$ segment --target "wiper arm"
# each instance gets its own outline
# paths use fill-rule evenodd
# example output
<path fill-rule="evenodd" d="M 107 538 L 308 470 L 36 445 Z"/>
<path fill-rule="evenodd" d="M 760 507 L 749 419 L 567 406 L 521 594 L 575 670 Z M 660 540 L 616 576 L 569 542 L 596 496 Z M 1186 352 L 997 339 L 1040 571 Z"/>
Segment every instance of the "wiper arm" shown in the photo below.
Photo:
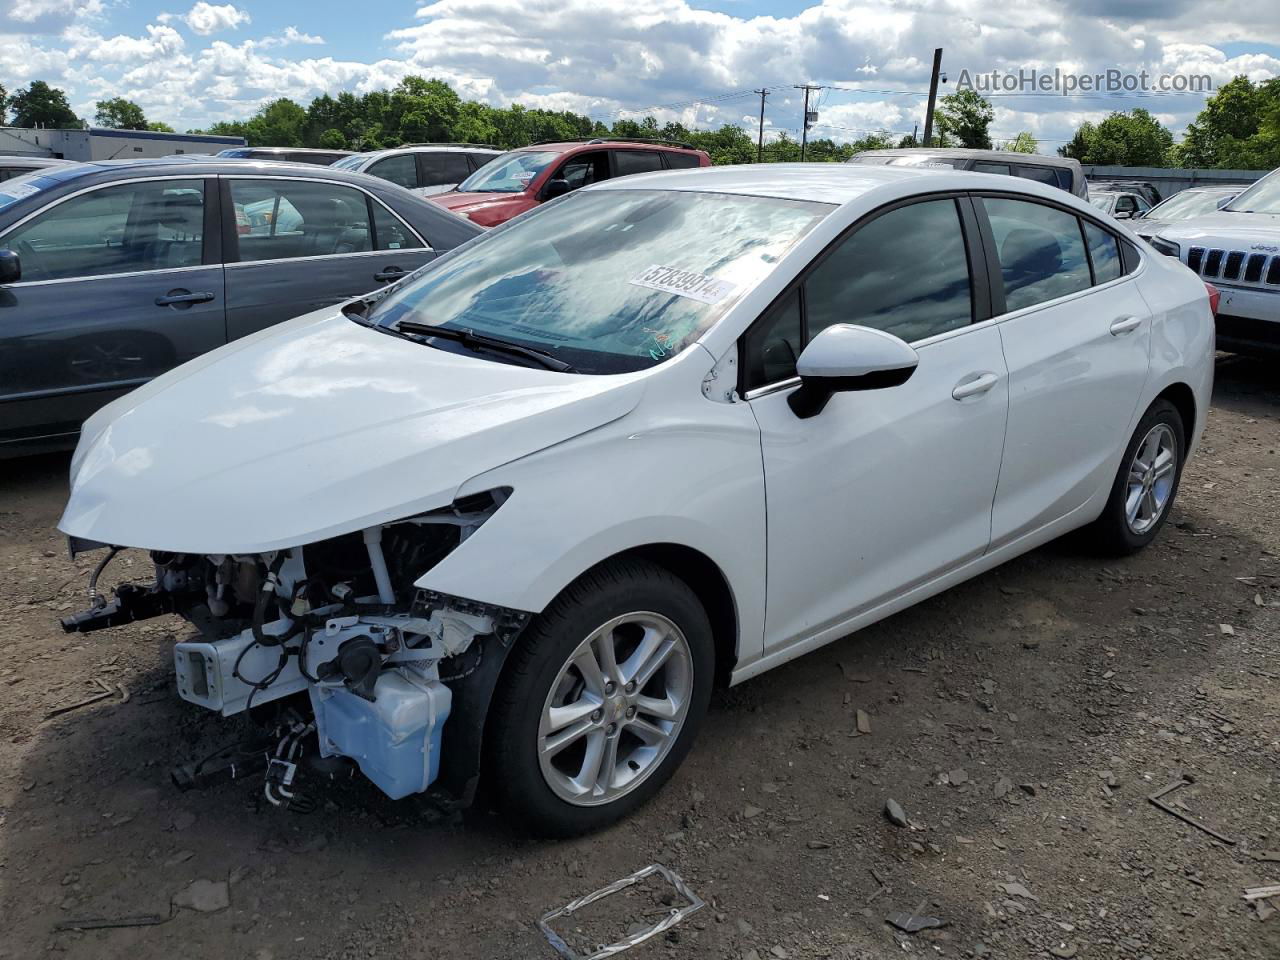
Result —
<path fill-rule="evenodd" d="M 574 372 L 572 365 L 545 351 L 477 333 L 468 328 L 453 328 L 402 320 L 394 329 L 406 334 L 441 338 L 457 342 L 473 350 L 486 349 L 531 360 L 547 369 L 559 372 Z"/>

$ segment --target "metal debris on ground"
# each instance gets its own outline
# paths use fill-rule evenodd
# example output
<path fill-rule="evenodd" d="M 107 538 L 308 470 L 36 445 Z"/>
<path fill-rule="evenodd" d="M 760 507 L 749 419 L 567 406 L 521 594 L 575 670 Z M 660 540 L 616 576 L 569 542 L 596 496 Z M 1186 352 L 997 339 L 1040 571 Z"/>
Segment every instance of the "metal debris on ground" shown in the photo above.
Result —
<path fill-rule="evenodd" d="M 907 933 L 914 933 L 923 929 L 938 928 L 946 926 L 948 921 L 937 917 L 924 915 L 923 911 L 928 903 L 927 899 L 920 902 L 914 910 L 910 912 L 899 911 L 888 915 L 885 919 L 887 923 Z"/>
<path fill-rule="evenodd" d="M 1246 888 L 1243 895 L 1244 899 L 1248 901 L 1264 900 L 1273 897 L 1280 897 L 1280 883 L 1271 885 Z"/>
<path fill-rule="evenodd" d="M 46 720 L 59 715 L 114 697 L 119 693 L 119 698 L 118 702 L 123 703 L 128 701 L 130 697 L 126 689 L 121 684 L 114 688 L 95 676 L 91 681 L 100 688 L 100 692 L 69 704 L 54 708 L 46 712 L 45 716 Z"/>
<path fill-rule="evenodd" d="M 74 919 L 58 922 L 53 928 L 55 932 L 148 926 L 164 924 L 172 918 L 173 914 L 172 909 L 169 915 L 151 914 L 111 918 L 107 917 Z"/>
<path fill-rule="evenodd" d="M 632 948 L 670 929 L 705 905 L 704 901 L 694 894 L 679 876 L 665 866 L 655 863 L 600 889 L 588 894 L 544 915 L 538 922 L 538 926 L 553 948 L 567 960 L 602 960 Z M 556 919 L 571 917 L 583 908 L 632 886 L 654 875 L 659 876 L 674 888 L 676 894 L 688 901 L 682 906 L 673 906 L 655 924 L 628 934 L 621 940 L 597 947 L 593 952 L 583 955 L 574 951 L 549 924 Z"/>
<path fill-rule="evenodd" d="M 1178 779 L 1149 795 L 1147 799 L 1154 805 L 1165 812 L 1202 831 L 1227 845 L 1235 845 L 1237 841 L 1212 829 L 1189 815 L 1178 810 L 1164 801 L 1163 797 L 1180 788 L 1195 783 L 1194 778 L 1184 774 Z"/>

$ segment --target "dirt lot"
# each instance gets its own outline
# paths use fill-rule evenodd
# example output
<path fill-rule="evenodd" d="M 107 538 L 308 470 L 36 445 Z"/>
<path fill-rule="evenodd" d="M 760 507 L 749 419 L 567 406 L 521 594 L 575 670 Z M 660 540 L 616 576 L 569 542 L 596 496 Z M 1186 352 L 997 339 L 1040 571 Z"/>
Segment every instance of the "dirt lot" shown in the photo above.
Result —
<path fill-rule="evenodd" d="M 656 860 L 676 869 L 709 906 L 634 954 L 635 958 L 853 958 L 916 955 L 995 957 L 1280 958 L 1280 918 L 1241 899 L 1244 888 L 1280 880 L 1280 380 L 1274 366 L 1223 358 L 1206 441 L 1188 470 L 1172 521 L 1152 550 L 1108 564 L 1057 544 L 718 697 L 692 757 L 644 813 L 600 835 L 558 845 L 524 841 L 494 817 L 442 818 L 423 801 L 389 802 L 361 780 L 330 789 L 317 812 L 300 816 L 268 807 L 255 780 L 182 795 L 169 785 L 167 769 L 237 737 L 242 728 L 178 701 L 171 682 L 170 644 L 181 623 L 165 619 L 87 636 L 63 636 L 55 617 L 82 606 L 86 558 L 73 567 L 54 528 L 64 498 L 66 457 L 0 463 L 0 825 L 0 957 L 257 958 L 554 958 L 533 922 L 546 911 Z M 1167 798 L 1232 840 L 1229 846 L 1148 803 L 1146 796 L 1184 771 L 1196 781 Z M 589 931 L 564 930 L 584 947 L 603 929 L 653 919 L 641 897 L 619 898 Z M 177 906 L 197 880 L 228 884 L 229 906 L 208 913 Z M 55 932 L 68 918 L 169 917 L 152 927 Z M 948 925 L 908 935 L 885 923 L 890 912 L 921 910 Z M 45 720 L 47 711 L 94 694 L 94 677 L 129 692 Z M 903 806 L 910 825 L 896 828 L 883 815 L 889 797 Z M 870 733 L 857 734 L 857 710 L 866 711 Z"/>

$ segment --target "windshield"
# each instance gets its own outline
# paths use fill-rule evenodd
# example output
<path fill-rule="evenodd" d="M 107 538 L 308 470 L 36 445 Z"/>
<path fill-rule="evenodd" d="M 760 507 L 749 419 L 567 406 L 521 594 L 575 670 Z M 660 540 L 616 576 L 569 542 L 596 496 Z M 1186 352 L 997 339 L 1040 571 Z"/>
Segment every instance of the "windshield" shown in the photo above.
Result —
<path fill-rule="evenodd" d="M 341 158 L 329 166 L 335 169 L 348 169 L 357 170 L 360 166 L 371 154 L 356 154 Z"/>
<path fill-rule="evenodd" d="M 873 165 L 917 166 L 956 168 L 962 168 L 965 160 L 960 158 L 925 154 L 861 155 L 852 157 L 849 162 L 862 164 Z"/>
<path fill-rule="evenodd" d="M 1091 193 L 1089 197 L 1089 203 L 1104 212 L 1110 213 L 1114 207 L 1115 201 L 1115 195 L 1109 194 Z"/>
<path fill-rule="evenodd" d="M 221 151 L 217 154 L 218 157 L 233 158 L 249 158 L 252 152 L 246 148 L 232 148 Z"/>
<path fill-rule="evenodd" d="M 1234 212 L 1280 214 L 1280 179 L 1277 175 L 1277 171 L 1273 171 L 1243 192 L 1223 209 Z"/>
<path fill-rule="evenodd" d="M 521 193 L 550 164 L 560 156 L 559 152 L 543 151 L 515 151 L 495 158 L 476 171 L 459 185 L 458 192 L 478 192 Z"/>
<path fill-rule="evenodd" d="M 1212 191 L 1203 192 L 1197 191 L 1184 191 L 1158 204 L 1142 216 L 1147 219 L 1172 220 L 1181 220 L 1207 213 L 1215 212 L 1230 195 Z"/>
<path fill-rule="evenodd" d="M 584 374 L 626 373 L 656 365 L 689 345 L 774 268 L 779 259 L 834 207 L 827 204 L 757 197 L 676 191 L 604 190 L 569 194 L 472 241 L 375 306 L 368 321 L 388 328 L 405 321 L 462 329 L 545 351 Z"/>

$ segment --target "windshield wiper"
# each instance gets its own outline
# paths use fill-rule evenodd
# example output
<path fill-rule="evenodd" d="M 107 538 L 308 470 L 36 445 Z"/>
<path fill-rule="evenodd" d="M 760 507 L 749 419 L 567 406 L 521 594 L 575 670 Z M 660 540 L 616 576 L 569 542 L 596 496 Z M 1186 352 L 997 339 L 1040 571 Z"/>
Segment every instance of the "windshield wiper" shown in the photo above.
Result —
<path fill-rule="evenodd" d="M 547 369 L 559 372 L 575 372 L 572 365 L 545 351 L 477 333 L 468 328 L 453 328 L 402 320 L 394 329 L 401 333 L 419 336 L 437 337 L 457 342 L 474 351 L 489 350 L 531 360 Z"/>

